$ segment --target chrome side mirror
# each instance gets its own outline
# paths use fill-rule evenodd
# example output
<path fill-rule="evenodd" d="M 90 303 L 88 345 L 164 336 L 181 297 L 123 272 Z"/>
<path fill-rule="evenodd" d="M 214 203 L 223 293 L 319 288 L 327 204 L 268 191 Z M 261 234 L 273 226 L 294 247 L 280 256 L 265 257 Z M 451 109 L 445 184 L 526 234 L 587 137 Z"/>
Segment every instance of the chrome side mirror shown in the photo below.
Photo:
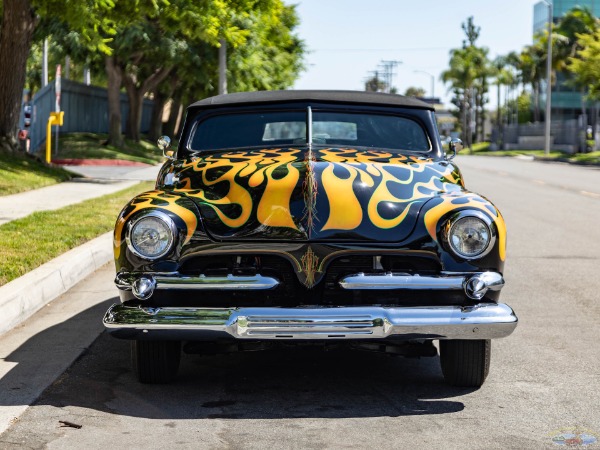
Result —
<path fill-rule="evenodd" d="M 169 148 L 171 144 L 171 139 L 167 136 L 162 136 L 157 140 L 157 144 L 159 148 L 163 153 L 164 156 L 169 159 L 174 159 L 174 152 L 173 150 L 169 150 Z"/>
<path fill-rule="evenodd" d="M 448 160 L 452 160 L 456 155 L 459 152 L 463 149 L 463 143 L 461 139 L 456 138 L 452 138 L 449 143 L 449 150 L 451 153 L 447 158 Z"/>

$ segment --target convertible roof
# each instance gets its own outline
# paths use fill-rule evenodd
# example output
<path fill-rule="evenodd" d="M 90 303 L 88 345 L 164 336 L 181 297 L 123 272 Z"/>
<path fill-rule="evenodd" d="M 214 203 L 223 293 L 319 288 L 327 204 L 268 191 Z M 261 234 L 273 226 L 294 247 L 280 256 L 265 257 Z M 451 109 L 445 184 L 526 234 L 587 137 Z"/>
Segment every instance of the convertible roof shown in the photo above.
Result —
<path fill-rule="evenodd" d="M 314 90 L 280 90 L 278 91 L 266 91 L 244 92 L 213 96 L 194 103 L 189 107 L 205 107 L 225 105 L 251 104 L 262 103 L 280 103 L 300 101 L 311 101 L 356 104 L 366 104 L 388 106 L 397 106 L 413 108 L 434 110 L 433 106 L 415 98 L 392 94 L 374 92 L 356 91 Z"/>

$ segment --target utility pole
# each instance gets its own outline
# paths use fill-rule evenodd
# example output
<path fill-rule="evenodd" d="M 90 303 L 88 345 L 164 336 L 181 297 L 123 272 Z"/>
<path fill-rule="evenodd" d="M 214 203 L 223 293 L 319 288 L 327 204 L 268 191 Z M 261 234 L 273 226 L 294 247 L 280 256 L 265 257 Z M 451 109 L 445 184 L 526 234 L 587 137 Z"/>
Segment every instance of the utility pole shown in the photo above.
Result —
<path fill-rule="evenodd" d="M 42 87 L 45 87 L 48 83 L 48 39 L 45 39 L 43 45 L 42 66 L 42 78 L 41 83 Z"/>
<path fill-rule="evenodd" d="M 223 94 L 227 94 L 227 80 L 226 71 L 227 67 L 226 44 L 226 40 L 222 37 L 219 42 L 220 42 L 219 53 L 219 76 L 218 91 L 219 95 Z"/>
<path fill-rule="evenodd" d="M 91 83 L 91 72 L 89 66 L 85 65 L 83 71 L 83 80 L 84 84 L 89 86 Z"/>
<path fill-rule="evenodd" d="M 382 60 L 380 65 L 383 69 L 383 76 L 386 86 L 386 92 L 389 93 L 391 92 L 392 84 L 393 83 L 394 69 L 400 64 L 402 64 L 402 61 L 394 60 Z"/>
<path fill-rule="evenodd" d="M 553 5 L 551 1 L 547 0 L 542 0 L 548 6 L 548 34 L 547 57 L 547 76 L 546 97 L 545 132 L 545 146 L 544 151 L 546 156 L 550 153 L 551 141 L 551 80 L 552 58 L 552 36 L 553 14 Z"/>
<path fill-rule="evenodd" d="M 428 72 L 421 70 L 415 70 L 414 73 L 422 73 L 430 76 L 431 78 L 431 92 L 430 92 L 432 100 L 434 97 L 435 99 L 434 84 L 435 79 L 434 75 L 433 75 Z"/>

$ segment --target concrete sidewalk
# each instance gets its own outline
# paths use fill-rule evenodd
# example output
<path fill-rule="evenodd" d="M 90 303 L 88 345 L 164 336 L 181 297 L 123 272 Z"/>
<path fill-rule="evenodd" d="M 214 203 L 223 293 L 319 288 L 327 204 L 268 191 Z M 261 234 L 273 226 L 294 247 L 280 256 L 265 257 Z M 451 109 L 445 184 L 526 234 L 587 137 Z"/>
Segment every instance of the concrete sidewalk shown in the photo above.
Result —
<path fill-rule="evenodd" d="M 0 197 L 0 225 L 16 219 L 22 218 L 39 211 L 54 210 L 67 206 L 115 192 L 129 187 L 137 183 L 137 181 L 108 182 L 104 181 L 87 181 L 83 178 L 82 181 L 69 181 L 34 190 L 12 195 Z"/>
<path fill-rule="evenodd" d="M 116 192 L 131 186 L 140 181 L 149 180 L 155 180 L 160 166 L 151 166 L 142 168 L 121 166 L 65 166 L 65 168 L 89 178 L 81 178 L 34 190 L 12 195 L 0 197 L 0 225 L 13 220 L 24 217 L 34 212 L 57 209 L 93 198 Z"/>
<path fill-rule="evenodd" d="M 66 292 L 85 277 L 112 260 L 112 231 L 103 235 L 52 260 L 27 274 L 0 287 L 0 307 L 2 314 L 0 321 L 0 335 L 20 324 L 45 305 Z M 37 211 L 52 210 L 122 190 L 143 180 L 155 180 L 160 166 L 140 167 L 121 167 L 104 166 L 96 172 L 97 178 L 84 178 L 18 194 L 0 197 L 0 224 L 23 217 Z M 116 177 L 109 180 L 109 176 Z"/>

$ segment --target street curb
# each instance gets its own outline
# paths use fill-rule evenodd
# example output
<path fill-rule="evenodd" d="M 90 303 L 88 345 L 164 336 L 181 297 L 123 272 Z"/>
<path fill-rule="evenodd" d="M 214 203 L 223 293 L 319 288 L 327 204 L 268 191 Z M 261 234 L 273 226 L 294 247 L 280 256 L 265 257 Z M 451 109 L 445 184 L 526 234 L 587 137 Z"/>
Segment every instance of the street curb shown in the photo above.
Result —
<path fill-rule="evenodd" d="M 2 313 L 2 319 L 0 323 L 0 336 L 26 320 L 45 305 L 66 292 L 84 278 L 112 260 L 113 256 L 112 247 L 112 231 L 111 231 L 63 254 L 34 270 L 0 287 L 0 309 Z"/>

